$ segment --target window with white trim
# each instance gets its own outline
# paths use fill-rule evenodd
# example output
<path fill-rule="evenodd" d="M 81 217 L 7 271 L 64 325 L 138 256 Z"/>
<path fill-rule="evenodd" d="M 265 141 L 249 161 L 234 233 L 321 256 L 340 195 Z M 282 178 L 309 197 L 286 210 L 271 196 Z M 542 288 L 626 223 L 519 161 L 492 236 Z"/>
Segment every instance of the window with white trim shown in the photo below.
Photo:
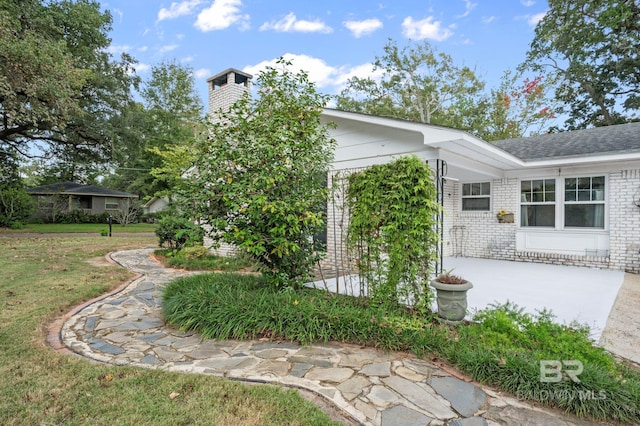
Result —
<path fill-rule="evenodd" d="M 489 211 L 491 203 L 491 189 L 490 182 L 480 182 L 476 183 L 462 183 L 462 211 Z"/>
<path fill-rule="evenodd" d="M 115 198 L 107 197 L 105 200 L 105 209 L 108 210 L 118 210 L 119 208 L 119 199 Z"/>
<path fill-rule="evenodd" d="M 525 180 L 521 181 L 521 206 L 520 225 L 523 227 L 555 227 L 555 220 L 556 184 L 555 179 L 538 179 L 534 180 Z"/>
<path fill-rule="evenodd" d="M 569 227 L 592 228 L 604 228 L 605 198 L 605 176 L 590 177 L 564 178 L 564 226 Z"/>

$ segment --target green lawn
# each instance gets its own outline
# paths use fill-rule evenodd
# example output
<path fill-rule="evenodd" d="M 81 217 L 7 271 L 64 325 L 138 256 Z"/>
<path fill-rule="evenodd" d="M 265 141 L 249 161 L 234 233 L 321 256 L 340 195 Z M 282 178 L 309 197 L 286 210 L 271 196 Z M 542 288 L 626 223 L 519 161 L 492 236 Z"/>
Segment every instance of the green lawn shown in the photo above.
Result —
<path fill-rule="evenodd" d="M 0 368 L 0 411 L 3 425 L 172 425 L 185 424 L 284 425 L 331 424 L 328 416 L 293 390 L 264 385 L 252 386 L 215 377 L 95 364 L 78 357 L 58 354 L 44 343 L 44 330 L 47 323 L 78 303 L 101 294 L 132 276 L 130 272 L 104 261 L 104 254 L 115 250 L 157 246 L 157 238 L 148 236 L 132 236 L 119 238 L 13 238 L 4 238 L 0 247 Z M 170 398 L 172 392 L 180 393 L 177 398 Z"/>
<path fill-rule="evenodd" d="M 108 230 L 108 224 L 29 224 L 24 228 L 15 230 L 4 228 L 0 228 L 0 234 L 6 233 L 9 234 L 32 233 L 42 234 L 49 233 L 92 233 L 99 234 L 104 230 Z M 157 225 L 153 224 L 141 223 L 123 226 L 114 223 L 112 226 L 112 234 L 116 235 L 119 233 L 131 233 L 154 232 Z"/>

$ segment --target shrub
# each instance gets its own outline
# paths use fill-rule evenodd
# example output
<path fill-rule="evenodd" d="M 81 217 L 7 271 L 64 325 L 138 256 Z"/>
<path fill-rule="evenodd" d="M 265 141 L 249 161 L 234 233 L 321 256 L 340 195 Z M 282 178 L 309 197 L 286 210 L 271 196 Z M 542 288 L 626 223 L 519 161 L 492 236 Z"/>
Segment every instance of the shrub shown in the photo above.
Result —
<path fill-rule="evenodd" d="M 210 227 L 209 236 L 216 241 L 230 243 L 249 254 L 262 265 L 267 280 L 274 286 L 295 286 L 309 276 L 320 255 L 311 242 L 312 237 L 323 230 L 328 192 L 325 183 L 330 161 L 333 156 L 333 144 L 326 125 L 320 119 L 322 108 L 328 100 L 328 96 L 319 94 L 305 72 L 293 73 L 288 70 L 289 63 L 281 59 L 278 63 L 278 69 L 269 67 L 257 77 L 258 96 L 252 99 L 247 96 L 236 102 L 229 111 L 220 115 L 220 120 L 210 126 L 207 138 L 198 141 L 194 165 L 196 172 L 190 175 L 186 190 L 195 210 L 192 215 L 203 218 Z"/>
<path fill-rule="evenodd" d="M 34 203 L 32 197 L 22 189 L 10 188 L 4 188 L 0 190 L 0 226 L 5 227 L 10 227 L 17 226 L 28 219 L 34 211 Z"/>
<path fill-rule="evenodd" d="M 158 226 L 155 232 L 159 239 L 159 246 L 163 248 L 166 243 L 170 249 L 181 249 L 186 245 L 202 244 L 204 233 L 201 227 L 187 219 L 175 216 L 165 215 L 158 222 Z"/>
<path fill-rule="evenodd" d="M 181 250 L 180 255 L 188 260 L 197 259 L 201 259 L 208 255 L 209 255 L 209 249 L 201 245 L 196 245 L 194 246 L 186 247 Z"/>
<path fill-rule="evenodd" d="M 227 273 L 200 275 L 184 278 L 169 283 L 163 294 L 163 312 L 167 321 L 185 330 L 196 330 L 206 338 L 227 339 L 250 339 L 255 338 L 286 339 L 306 344 L 331 340 L 367 345 L 383 349 L 411 351 L 420 357 L 424 354 L 442 357 L 478 381 L 494 385 L 519 397 L 556 407 L 581 417 L 631 424 L 640 424 L 640 374 L 615 361 L 604 349 L 592 345 L 587 327 L 556 324 L 549 312 L 543 312 L 533 317 L 512 304 L 497 305 L 479 312 L 474 318 L 476 322 L 453 327 L 443 326 L 437 322 L 398 305 L 373 303 L 373 300 L 333 294 L 308 288 L 280 290 L 266 284 L 264 278 Z M 568 379 L 548 384 L 540 380 L 540 360 L 580 360 L 584 367 L 579 383 Z"/>

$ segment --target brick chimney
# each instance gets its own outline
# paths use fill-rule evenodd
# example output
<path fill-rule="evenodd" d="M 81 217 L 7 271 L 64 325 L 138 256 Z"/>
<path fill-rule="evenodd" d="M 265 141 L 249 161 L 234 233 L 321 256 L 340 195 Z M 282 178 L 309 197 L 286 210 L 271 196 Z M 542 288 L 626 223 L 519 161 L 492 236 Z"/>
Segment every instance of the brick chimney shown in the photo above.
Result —
<path fill-rule="evenodd" d="M 230 68 L 207 79 L 209 89 L 208 93 L 209 97 L 209 114 L 212 121 L 217 121 L 215 115 L 221 109 L 226 111 L 238 100 L 242 97 L 245 92 L 249 92 L 250 88 L 250 82 L 252 75 L 243 72 L 234 68 Z"/>

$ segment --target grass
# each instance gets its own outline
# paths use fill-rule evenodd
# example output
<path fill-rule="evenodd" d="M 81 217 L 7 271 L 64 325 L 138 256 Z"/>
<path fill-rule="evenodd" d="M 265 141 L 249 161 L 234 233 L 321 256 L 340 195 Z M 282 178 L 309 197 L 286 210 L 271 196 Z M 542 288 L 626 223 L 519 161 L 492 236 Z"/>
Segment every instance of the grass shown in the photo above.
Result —
<path fill-rule="evenodd" d="M 570 327 L 554 323 L 552 316 L 544 312 L 537 316 L 526 315 L 515 306 L 507 304 L 479 312 L 473 323 L 452 327 L 440 324 L 436 319 L 417 315 L 403 307 L 375 306 L 355 297 L 328 294 L 322 291 L 309 289 L 282 291 L 266 285 L 261 277 L 224 273 L 201 275 L 179 279 L 168 285 L 163 296 L 163 310 L 168 321 L 184 329 L 200 331 L 206 337 L 219 339 L 268 337 L 296 341 L 304 344 L 332 340 L 367 345 L 383 349 L 411 351 L 420 356 L 425 354 L 442 358 L 479 381 L 496 386 L 521 398 L 539 402 L 579 416 L 604 421 L 640 424 L 640 373 L 619 363 L 601 348 L 591 345 L 588 329 L 578 326 Z M 540 360 L 578 360 L 585 368 L 579 376 L 580 383 L 565 379 L 556 384 L 540 381 Z"/>
<path fill-rule="evenodd" d="M 246 258 L 240 256 L 232 257 L 223 257 L 210 254 L 207 249 L 202 246 L 196 246 L 194 247 L 186 247 L 181 250 L 163 249 L 156 250 L 154 254 L 159 261 L 165 266 L 175 268 L 198 271 L 221 271 L 225 272 L 241 270 L 245 272 L 253 272 L 257 271 L 257 267 L 254 262 Z"/>
<path fill-rule="evenodd" d="M 66 237 L 58 238 L 5 238 L 0 245 L 0 386 L 0 411 L 3 425 L 61 424 L 70 425 L 104 425 L 121 424 L 160 425 L 195 424 L 285 425 L 330 424 L 328 416 L 294 391 L 272 386 L 250 386 L 214 377 L 173 373 L 151 370 L 95 364 L 74 356 L 59 355 L 44 344 L 44 325 L 53 318 L 67 311 L 71 306 L 100 294 L 129 278 L 131 273 L 103 261 L 104 254 L 114 250 L 156 246 L 156 237 L 135 236 L 107 238 Z M 169 396 L 173 391 L 181 394 L 173 400 Z"/>
<path fill-rule="evenodd" d="M 5 228 L 0 228 L 0 234 L 15 234 L 34 233 L 38 234 L 53 233 L 92 233 L 99 234 L 104 230 L 108 230 L 108 224 L 27 224 L 24 228 L 16 230 Z M 112 226 L 112 234 L 116 235 L 119 233 L 139 233 L 154 232 L 157 225 L 144 223 L 130 224 L 123 226 L 114 223 Z"/>

